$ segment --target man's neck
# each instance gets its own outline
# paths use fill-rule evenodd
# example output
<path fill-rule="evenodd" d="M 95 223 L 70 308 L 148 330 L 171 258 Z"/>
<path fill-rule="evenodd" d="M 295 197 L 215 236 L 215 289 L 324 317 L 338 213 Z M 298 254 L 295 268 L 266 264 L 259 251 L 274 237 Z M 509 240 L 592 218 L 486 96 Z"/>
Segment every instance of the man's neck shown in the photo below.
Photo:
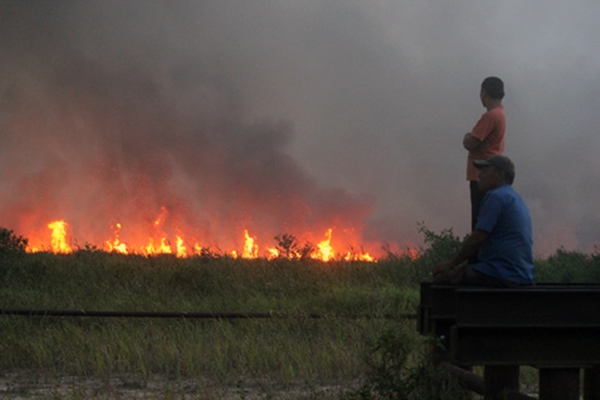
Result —
<path fill-rule="evenodd" d="M 495 100 L 493 99 L 486 102 L 486 107 L 487 111 L 493 110 L 492 109 L 502 105 L 502 101 L 500 100 Z"/>

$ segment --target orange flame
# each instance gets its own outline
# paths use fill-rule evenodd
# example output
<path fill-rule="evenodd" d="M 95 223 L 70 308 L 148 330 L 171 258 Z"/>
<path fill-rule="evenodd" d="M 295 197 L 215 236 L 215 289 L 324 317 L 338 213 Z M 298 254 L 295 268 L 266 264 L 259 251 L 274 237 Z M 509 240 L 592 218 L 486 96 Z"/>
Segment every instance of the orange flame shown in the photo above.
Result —
<path fill-rule="evenodd" d="M 178 257 L 186 257 L 187 255 L 187 250 L 183 239 L 178 235 L 176 238 L 176 253 Z"/>
<path fill-rule="evenodd" d="M 368 253 L 361 253 L 357 254 L 350 251 L 349 250 L 344 258 L 344 260 L 349 261 L 363 261 L 372 262 L 376 260 Z"/>
<path fill-rule="evenodd" d="M 279 251 L 278 249 L 274 248 L 268 248 L 267 251 L 267 259 L 271 260 L 274 259 L 278 258 L 280 256 Z"/>
<path fill-rule="evenodd" d="M 246 258 L 250 259 L 259 257 L 258 256 L 258 245 L 255 244 L 255 239 L 249 236 L 248 231 L 244 230 L 245 237 L 244 250 L 243 248 L 242 258 Z"/>
<path fill-rule="evenodd" d="M 55 221 L 48 224 L 48 228 L 52 229 L 51 239 L 51 243 L 52 251 L 56 253 L 71 253 L 72 251 L 66 240 L 66 223 L 60 219 L 59 221 Z"/>
<path fill-rule="evenodd" d="M 151 238 L 149 238 L 149 242 L 147 246 L 145 247 L 146 255 L 170 254 L 172 254 L 172 249 L 167 243 L 166 244 L 167 240 L 164 236 L 156 247 L 154 244 L 154 240 Z"/>
<path fill-rule="evenodd" d="M 107 246 L 109 252 L 113 252 L 112 251 L 124 254 L 127 254 L 127 248 L 126 244 L 120 242 L 119 237 L 119 232 L 121 229 L 121 224 L 117 223 L 115 226 L 115 238 L 112 243 L 110 241 L 106 241 Z"/>
<path fill-rule="evenodd" d="M 314 255 L 313 258 L 318 258 L 324 261 L 328 261 L 334 257 L 335 253 L 330 243 L 331 240 L 332 230 L 333 229 L 329 228 L 326 233 L 326 239 L 322 241 L 317 245 L 318 249 L 318 254 Z"/>
<path fill-rule="evenodd" d="M 159 215 L 151 224 L 156 235 L 146 238 L 146 245 L 131 245 L 121 242 L 120 236 L 123 226 L 117 222 L 113 227 L 113 239 L 104 241 L 104 249 L 110 252 L 115 252 L 123 254 L 138 254 L 149 256 L 163 254 L 171 254 L 182 258 L 197 255 L 206 255 L 208 249 L 193 241 L 194 245 L 186 246 L 186 238 L 179 234 L 175 236 L 172 244 L 160 227 L 165 223 L 166 210 L 163 206 Z M 325 233 L 325 239 L 318 243 L 314 248 L 307 241 L 308 246 L 300 250 L 295 242 L 295 236 L 288 235 L 291 240 L 288 244 L 294 244 L 288 248 L 280 244 L 283 248 L 265 247 L 264 254 L 265 259 L 275 259 L 281 257 L 286 257 L 292 259 L 299 259 L 303 257 L 309 257 L 328 262 L 336 259 L 350 261 L 366 261 L 371 262 L 376 260 L 367 251 L 355 252 L 352 247 L 345 253 L 337 253 L 332 244 L 333 228 L 328 228 Z M 74 250 L 69 246 L 67 239 L 68 224 L 62 220 L 57 220 L 47 225 L 51 231 L 51 248 L 54 253 L 70 253 Z M 236 250 L 225 252 L 236 258 L 255 259 L 259 257 L 259 249 L 256 236 L 252 236 L 245 228 L 243 248 L 240 256 Z M 40 246 L 31 246 L 27 251 L 36 252 Z"/>

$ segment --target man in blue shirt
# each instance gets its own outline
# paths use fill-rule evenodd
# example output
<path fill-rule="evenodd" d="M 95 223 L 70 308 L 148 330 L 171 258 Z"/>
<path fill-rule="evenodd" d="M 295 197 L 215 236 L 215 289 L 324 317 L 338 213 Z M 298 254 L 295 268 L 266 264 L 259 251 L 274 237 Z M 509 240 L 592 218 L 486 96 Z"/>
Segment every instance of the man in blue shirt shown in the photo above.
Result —
<path fill-rule="evenodd" d="M 478 220 L 474 230 L 466 239 L 458 252 L 451 260 L 435 266 L 433 272 L 435 284 L 506 287 L 533 284 L 533 262 L 531 218 L 527 207 L 522 198 L 512 187 L 515 175 L 514 163 L 507 156 L 495 155 L 485 160 L 474 160 L 474 164 L 480 171 L 478 182 L 479 189 L 485 193 L 481 206 Z M 458 266 L 476 253 L 479 262 L 465 266 Z"/>

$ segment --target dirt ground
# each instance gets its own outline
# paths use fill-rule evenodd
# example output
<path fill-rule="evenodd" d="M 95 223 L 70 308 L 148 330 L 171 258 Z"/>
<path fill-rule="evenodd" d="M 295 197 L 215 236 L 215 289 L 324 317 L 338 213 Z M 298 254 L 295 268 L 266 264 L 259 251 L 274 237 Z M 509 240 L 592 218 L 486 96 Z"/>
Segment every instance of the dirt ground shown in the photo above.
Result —
<path fill-rule="evenodd" d="M 265 381 L 252 381 L 241 379 L 234 384 L 228 385 L 219 384 L 208 380 L 201 382 L 194 380 L 173 380 L 163 376 L 157 376 L 150 379 L 142 379 L 134 377 L 117 377 L 101 380 L 96 378 L 60 377 L 28 373 L 24 371 L 14 371 L 10 372 L 0 372 L 0 399 L 100 399 L 192 399 L 247 400 L 270 399 L 295 400 L 306 399 L 317 400 L 330 400 L 337 399 L 353 385 L 319 385 L 315 387 L 302 384 L 278 387 Z"/>

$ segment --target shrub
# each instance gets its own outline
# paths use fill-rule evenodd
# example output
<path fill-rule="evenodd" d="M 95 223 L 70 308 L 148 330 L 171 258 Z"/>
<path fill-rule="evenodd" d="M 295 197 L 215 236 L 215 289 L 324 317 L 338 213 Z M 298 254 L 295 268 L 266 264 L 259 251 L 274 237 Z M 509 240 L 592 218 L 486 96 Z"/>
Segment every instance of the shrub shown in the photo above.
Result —
<path fill-rule="evenodd" d="M 27 247 L 28 241 L 27 239 L 21 236 L 15 235 L 13 231 L 2 227 L 0 227 L 0 254 L 15 253 L 24 253 Z"/>
<path fill-rule="evenodd" d="M 301 247 L 297 239 L 294 235 L 288 234 L 284 234 L 274 237 L 277 242 L 276 248 L 278 251 L 279 257 L 282 257 L 286 259 L 298 259 L 305 260 L 309 258 L 313 254 L 315 250 L 315 246 L 311 243 L 307 242 Z"/>
<path fill-rule="evenodd" d="M 428 275 L 434 266 L 441 262 L 448 260 L 453 257 L 460 248 L 462 241 L 459 237 L 454 234 L 452 228 L 447 228 L 438 233 L 428 229 L 422 222 L 419 227 L 419 231 L 424 237 L 424 242 L 426 246 L 422 251 L 415 263 L 415 275 L 414 279 L 417 281 L 423 281 L 428 279 Z"/>
<path fill-rule="evenodd" d="M 575 251 L 570 251 L 560 248 L 555 253 L 544 260 L 536 260 L 535 271 L 536 281 L 540 283 L 546 282 L 559 283 L 595 283 L 600 282 L 600 259 L 597 254 L 590 255 Z"/>
<path fill-rule="evenodd" d="M 437 367 L 434 354 L 438 344 L 429 339 L 422 341 L 416 341 L 413 334 L 401 329 L 389 329 L 382 334 L 368 354 L 366 362 L 369 369 L 365 383 L 358 389 L 346 395 L 345 400 L 388 400 L 466 399 L 466 392 L 455 379 L 446 371 Z"/>

